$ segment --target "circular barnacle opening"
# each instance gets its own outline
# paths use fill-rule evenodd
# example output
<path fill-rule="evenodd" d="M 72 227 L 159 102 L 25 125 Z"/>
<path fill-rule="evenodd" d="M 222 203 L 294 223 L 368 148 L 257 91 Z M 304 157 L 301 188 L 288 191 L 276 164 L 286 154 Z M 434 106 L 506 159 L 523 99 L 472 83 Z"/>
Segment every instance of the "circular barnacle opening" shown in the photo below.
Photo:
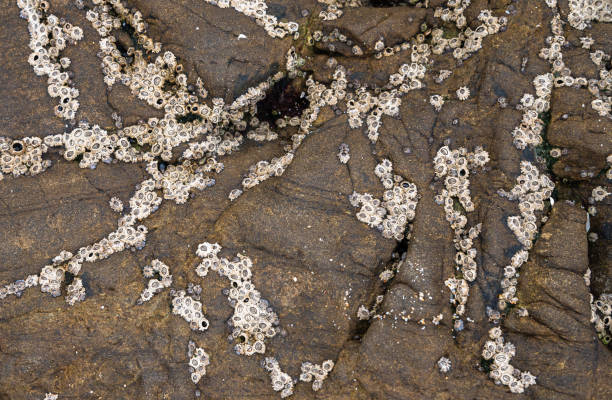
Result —
<path fill-rule="evenodd" d="M 202 319 L 201 324 L 202 329 L 207 329 L 209 325 L 207 320 L 203 320 Z"/>
<path fill-rule="evenodd" d="M 15 140 L 12 144 L 11 148 L 14 153 L 22 153 L 25 148 L 25 147 L 22 141 L 18 140 Z"/>
<path fill-rule="evenodd" d="M 240 343 L 245 343 L 246 341 L 246 336 L 241 334 L 242 335 L 237 336 L 239 337 L 237 338 Z"/>

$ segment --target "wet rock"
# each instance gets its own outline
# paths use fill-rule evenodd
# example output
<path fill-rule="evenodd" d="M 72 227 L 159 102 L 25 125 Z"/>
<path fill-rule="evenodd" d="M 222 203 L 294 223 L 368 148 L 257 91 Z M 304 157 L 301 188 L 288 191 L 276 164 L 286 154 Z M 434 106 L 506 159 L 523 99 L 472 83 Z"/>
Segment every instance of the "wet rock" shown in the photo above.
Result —
<path fill-rule="evenodd" d="M 223 291 L 230 285 L 213 271 L 202 280 L 195 273 L 197 245 L 205 240 L 222 244 L 224 257 L 241 253 L 253 258 L 253 282 L 280 318 L 281 332 L 267 343 L 268 351 L 293 378 L 299 375 L 301 362 L 334 359 L 336 366 L 317 394 L 305 383 L 295 384 L 295 399 L 583 399 L 612 397 L 609 350 L 598 341 L 590 320 L 589 292 L 582 275 L 591 267 L 594 294 L 610 292 L 610 242 L 612 238 L 610 198 L 599 204 L 590 229 L 601 239 L 587 243 L 585 209 L 593 185 L 605 185 L 606 156 L 611 153 L 610 120 L 598 116 L 589 105 L 593 97 L 584 89 L 554 89 L 546 145 L 568 150 L 552 166 L 558 198 L 545 223 L 520 276 L 518 304 L 501 323 L 518 350 L 513 364 L 536 375 L 539 382 L 523 395 L 513 395 L 487 377 L 480 355 L 490 325 L 485 310 L 496 305 L 504 265 L 519 247 L 505 220 L 519 213 L 518 203 L 498 196 L 498 189 L 509 190 L 515 185 L 521 159 L 536 162 L 536 151 L 514 149 L 511 132 L 523 115 L 515 107 L 524 93 L 533 93 L 532 79 L 550 69 L 537 55 L 549 33 L 551 11 L 542 3 L 500 1 L 473 1 L 466 14 L 471 25 L 482 7 L 510 17 L 507 31 L 486 38 L 480 51 L 461 63 L 449 55 L 433 56 L 424 88 L 404 95 L 398 118 L 384 117 L 379 141 L 373 145 L 361 129 L 350 129 L 342 109 L 324 109 L 284 175 L 269 179 L 231 202 L 228 198 L 254 163 L 280 156 L 295 127 L 278 133 L 283 140 L 264 144 L 246 140 L 239 151 L 220 159 L 226 166 L 213 187 L 197 193 L 183 206 L 167 201 L 144 223 L 149 230 L 146 246 L 140 251 L 126 251 L 82 268 L 87 300 L 69 308 L 62 297 L 52 298 L 35 289 L 0 301 L 0 399 L 41 399 L 47 391 L 78 399 L 189 399 L 197 389 L 207 399 L 277 399 L 260 358 L 235 355 L 227 323 L 233 312 Z M 293 45 L 306 57 L 306 68 L 320 81 L 329 82 L 333 69 L 326 66 L 330 54 L 346 67 L 351 81 L 381 87 L 388 83 L 388 75 L 410 60 L 410 51 L 376 60 L 370 52 L 355 58 L 348 47 L 331 52 L 322 47 L 305 49 L 304 39 L 272 39 L 251 19 L 229 8 L 221 9 L 200 0 L 171 2 L 134 0 L 127 4 L 142 11 L 152 37 L 177 54 L 191 81 L 200 75 L 211 95 L 230 101 L 285 66 L 285 52 Z M 147 177 L 143 164 L 112 163 L 85 170 L 51 152 L 52 168 L 37 177 L 5 178 L 0 187 L 0 285 L 36 272 L 62 249 L 73 251 L 116 230 L 118 214 L 111 211 L 107 201 L 115 195 L 126 203 L 137 184 Z M 476 210 L 468 215 L 469 224 L 484 224 L 478 243 L 478 278 L 471 286 L 464 330 L 453 333 L 452 311 L 444 281 L 455 273 L 453 233 L 440 206 L 432 199 L 444 184 L 433 177 L 432 159 L 445 143 L 453 148 L 484 146 L 492 158 L 485 169 L 471 175 L 471 190 Z M 0 10 L 0 49 L 4 55 L 0 80 L 2 137 L 41 136 L 66 131 L 67 125 L 53 115 L 54 100 L 46 94 L 46 78 L 35 76 L 27 62 L 27 27 L 13 1 Z M 53 11 L 84 28 L 85 39 L 66 49 L 81 97 L 80 117 L 112 129 L 112 112 L 120 114 L 126 124 L 161 115 L 118 84 L 109 90 L 102 81 L 96 33 L 71 1 L 52 2 Z M 298 20 L 304 32 L 337 29 L 369 52 L 382 35 L 389 46 L 410 39 L 425 21 L 432 25 L 433 10 L 403 6 L 346 8 L 338 21 L 318 22 L 319 2 L 268 2 L 269 11 L 283 20 Z M 395 172 L 417 185 L 420 197 L 408 242 L 391 241 L 357 220 L 347 197 L 354 191 L 381 197 L 384 190 L 372 169 L 385 157 L 392 161 Z M 142 306 L 135 303 L 146 284 L 141 268 L 156 257 L 171 267 L 176 290 L 195 282 L 202 286 L 201 300 L 211 327 L 200 335 L 171 312 L 171 295 L 166 289 Z M 567 63 L 575 73 L 590 76 L 596 71 L 578 44 L 581 33 L 568 28 Z M 188 340 L 194 340 L 210 354 L 211 362 L 198 386 L 191 382 L 187 364 Z M 603 50 L 610 52 L 610 24 L 595 23 L 590 32 Z M 360 305 L 371 306 L 383 295 L 375 318 L 359 322 L 356 315 Z M 398 273 L 384 285 L 377 275 L 404 256 Z M 336 155 L 341 142 L 350 145 L 351 161 L 340 165 Z M 448 97 L 439 113 L 428 102 L 433 93 Z M 432 76 L 442 69 L 454 70 L 451 78 L 437 84 Z M 460 102 L 453 93 L 461 86 L 470 87 L 471 98 Z M 444 356 L 453 362 L 448 374 L 439 373 L 437 361 Z M 518 317 L 517 307 L 526 307 L 529 317 Z M 499 107 L 499 97 L 507 98 L 507 108 Z M 567 13 L 566 1 L 559 1 L 562 13 Z"/>

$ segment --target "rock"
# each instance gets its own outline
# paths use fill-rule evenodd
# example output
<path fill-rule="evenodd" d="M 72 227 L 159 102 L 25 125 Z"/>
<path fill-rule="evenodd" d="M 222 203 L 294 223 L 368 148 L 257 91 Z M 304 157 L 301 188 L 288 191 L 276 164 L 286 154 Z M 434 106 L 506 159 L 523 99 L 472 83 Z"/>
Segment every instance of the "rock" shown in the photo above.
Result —
<path fill-rule="evenodd" d="M 297 128 L 277 129 L 280 140 L 262 143 L 246 139 L 240 150 L 219 159 L 226 166 L 213 187 L 193 193 L 186 205 L 167 201 L 143 223 L 149 231 L 144 249 L 119 253 L 93 264 L 84 264 L 81 276 L 88 297 L 70 308 L 62 297 L 53 298 L 35 288 L 0 301 L 0 399 L 42 399 L 47 392 L 58 393 L 60 399 L 189 399 L 198 391 L 203 399 L 277 399 L 260 356 L 238 356 L 227 324 L 234 311 L 223 291 L 231 285 L 212 270 L 203 279 L 195 274 L 197 245 L 205 241 L 220 243 L 224 258 L 244 253 L 254 261 L 252 281 L 279 317 L 280 333 L 266 341 L 266 356 L 276 357 L 282 370 L 297 380 L 302 362 L 334 361 L 336 365 L 318 393 L 305 382 L 295 383 L 294 399 L 571 399 L 612 398 L 610 350 L 599 341 L 590 320 L 590 294 L 611 293 L 612 196 L 599 203 L 589 225 L 600 239 L 588 243 L 585 212 L 593 186 L 609 187 L 606 158 L 612 151 L 609 119 L 598 115 L 589 105 L 593 97 L 586 89 L 554 88 L 544 145 L 518 152 L 512 143 L 511 130 L 520 123 L 523 112 L 515 108 L 524 93 L 534 93 L 533 78 L 551 69 L 538 55 L 547 38 L 552 11 L 543 3 L 474 0 L 466 12 L 469 27 L 477 28 L 476 17 L 484 7 L 509 18 L 507 30 L 485 38 L 481 50 L 459 63 L 450 54 L 432 55 L 424 87 L 403 97 L 398 117 L 383 116 L 378 142 L 372 143 L 362 129 L 349 128 L 344 106 L 323 109 L 283 176 L 270 178 L 231 201 L 228 197 L 256 162 L 281 156 Z M 285 54 L 292 47 L 307 60 L 304 68 L 321 82 L 329 83 L 334 69 L 326 65 L 330 55 L 346 68 L 351 86 L 357 81 L 371 89 L 384 87 L 400 65 L 410 62 L 410 50 L 375 60 L 372 49 L 382 35 L 387 46 L 409 40 L 426 24 L 436 24 L 432 9 L 446 2 L 432 0 L 428 9 L 372 0 L 366 7 L 344 7 L 342 18 L 321 22 L 317 14 L 325 6 L 313 0 L 267 2 L 269 14 L 300 24 L 300 39 L 272 39 L 255 21 L 230 7 L 223 9 L 201 0 L 159 1 L 134 0 L 127 4 L 142 11 L 150 35 L 176 54 L 191 82 L 201 76 L 210 96 L 230 101 L 286 66 Z M 45 156 L 54 162 L 49 170 L 33 177 L 3 178 L 0 190 L 0 286 L 37 272 L 62 250 L 74 251 L 116 230 L 118 215 L 107 204 L 116 195 L 127 205 L 137 185 L 149 176 L 144 164 L 100 163 L 96 169 L 80 169 L 54 149 Z M 507 217 L 520 214 L 518 204 L 498 194 L 515 186 L 521 160 L 530 161 L 555 181 L 554 206 L 537 213 L 539 235 L 519 275 L 518 302 L 501 321 L 506 339 L 517 347 L 512 364 L 537 376 L 537 384 L 519 396 L 489 379 L 480 355 L 490 327 L 486 308 L 496 308 L 504 266 L 521 246 L 507 225 Z M 468 225 L 483 224 L 476 246 L 478 267 L 476 281 L 471 285 L 463 331 L 453 331 L 453 311 L 444 281 L 455 274 L 453 232 L 434 196 L 445 186 L 433 173 L 433 158 L 443 144 L 452 148 L 484 146 L 491 158 L 486 167 L 470 175 L 470 191 L 476 210 L 468 214 Z M 36 76 L 28 64 L 28 33 L 14 1 L 0 10 L 0 50 L 5 54 L 0 82 L 0 135 L 14 138 L 63 133 L 77 123 L 60 120 L 52 114 L 56 100 L 48 97 L 45 77 Z M 84 29 L 84 39 L 66 49 L 81 104 L 78 117 L 113 131 L 113 112 L 120 115 L 126 125 L 164 114 L 136 98 L 120 82 L 110 89 L 102 82 L 97 34 L 72 1 L 53 1 L 50 10 Z M 384 158 L 392 161 L 394 172 L 417 186 L 419 200 L 409 239 L 397 243 L 359 221 L 348 197 L 355 191 L 381 198 L 385 190 L 373 170 Z M 136 303 L 147 282 L 141 268 L 157 257 L 170 267 L 176 291 L 198 283 L 209 330 L 197 333 L 171 311 L 171 292 L 165 288 L 142 306 Z M 591 33 L 598 49 L 611 53 L 610 24 L 595 22 L 583 33 L 564 26 L 570 44 L 563 57 L 574 73 L 593 77 L 597 72 L 578 38 Z M 305 36 L 320 28 L 327 34 L 335 28 L 364 49 L 364 56 L 354 56 L 349 46 L 338 44 L 333 52 L 320 43 L 312 47 L 305 44 Z M 195 386 L 190 379 L 187 350 L 190 339 L 211 356 L 206 375 Z M 559 160 L 539 159 L 551 146 L 566 150 Z M 446 97 L 443 109 L 437 113 L 428 101 L 435 93 Z M 349 145 L 351 158 L 346 165 L 337 160 L 341 143 Z M 402 260 L 395 276 L 383 283 L 378 274 L 396 265 Z M 358 320 L 357 309 L 376 305 L 370 320 Z M 442 357 L 451 359 L 452 369 L 442 375 L 436 363 Z M 467 101 L 459 101 L 454 92 L 463 85 L 472 91 Z M 442 68 L 454 73 L 441 84 L 433 79 Z M 301 96 L 302 81 L 294 80 L 292 97 Z M 584 284 L 586 268 L 592 269 L 591 289 Z M 131 42 L 129 34 L 119 29 L 119 41 Z M 562 17 L 568 14 L 567 1 L 559 1 Z M 452 36 L 454 24 L 439 24 Z M 525 318 L 517 314 L 522 306 L 529 311 Z M 507 98 L 507 108 L 499 106 L 499 97 Z"/>

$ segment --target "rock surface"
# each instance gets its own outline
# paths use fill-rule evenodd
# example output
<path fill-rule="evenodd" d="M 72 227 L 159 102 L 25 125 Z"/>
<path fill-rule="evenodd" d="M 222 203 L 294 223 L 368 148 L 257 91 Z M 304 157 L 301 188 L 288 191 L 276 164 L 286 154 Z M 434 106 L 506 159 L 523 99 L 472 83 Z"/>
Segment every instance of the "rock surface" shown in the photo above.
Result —
<path fill-rule="evenodd" d="M 496 192 L 513 188 L 521 159 L 536 160 L 534 150 L 516 151 L 510 133 L 523 114 L 513 108 L 524 93 L 533 93 L 532 78 L 550 69 L 537 55 L 549 33 L 550 9 L 542 2 L 512 2 L 507 31 L 486 38 L 482 49 L 459 66 L 450 57 L 433 56 L 433 69 L 453 69 L 452 77 L 438 85 L 429 74 L 425 88 L 403 97 L 399 118 L 384 117 L 379 140 L 373 145 L 361 131 L 349 128 L 345 114 L 324 111 L 283 175 L 264 182 L 231 203 L 226 194 L 238 186 L 251 164 L 283 154 L 282 143 L 248 143 L 225 160 L 225 169 L 212 188 L 197 193 L 184 205 L 167 202 L 148 219 L 149 236 L 142 251 L 123 252 L 83 268 L 87 299 L 70 308 L 61 297 L 52 298 L 35 289 L 0 300 L 0 399 L 42 399 L 47 391 L 60 394 L 60 399 L 190 399 L 198 389 L 204 399 L 278 399 L 259 358 L 235 355 L 226 323 L 233 311 L 223 293 L 228 282 L 212 273 L 202 280 L 195 273 L 197 243 L 220 242 L 226 255 L 244 253 L 253 259 L 253 282 L 278 314 L 283 331 L 267 344 L 289 376 L 299 377 L 301 362 L 333 359 L 337 364 L 319 392 L 313 392 L 307 383 L 297 383 L 293 399 L 612 399 L 611 351 L 598 340 L 590 320 L 589 291 L 582 277 L 589 267 L 593 273 L 591 291 L 596 295 L 612 292 L 612 195 L 597 205 L 598 212 L 588 223 L 600 239 L 587 242 L 585 209 L 593 186 L 606 185 L 606 157 L 612 153 L 612 122 L 589 108 L 591 96 L 585 89 L 554 89 L 547 135 L 548 145 L 568 150 L 551 165 L 557 187 L 557 202 L 545 211 L 548 217 L 520 275 L 518 296 L 529 317 L 519 317 L 514 307 L 502 324 L 518 351 L 512 365 L 537 375 L 538 383 L 519 396 L 493 383 L 481 369 L 481 350 L 490 326 L 485 309 L 496 305 L 503 269 L 519 244 L 506 225 L 506 217 L 519 214 L 517 203 L 500 197 Z M 107 235 L 116 227 L 117 215 L 107 205 L 113 195 L 127 202 L 136 184 L 146 178 L 145 165 L 114 163 L 83 170 L 52 152 L 53 167 L 35 177 L 5 178 L 0 186 L 0 285 L 36 273 L 63 249 L 74 251 Z M 289 38 L 273 39 L 249 17 L 196 0 L 162 1 L 128 1 L 144 13 L 151 34 L 182 61 L 190 79 L 200 75 L 212 96 L 231 100 L 283 67 L 288 48 L 303 45 Z M 491 158 L 486 170 L 471 177 L 471 190 L 476 209 L 468 221 L 484 225 L 478 246 L 478 277 L 471 290 L 465 329 L 454 336 L 449 293 L 443 283 L 454 271 L 453 233 L 434 197 L 441 184 L 433 177 L 432 158 L 444 143 L 454 148 L 484 146 Z M 53 114 L 54 101 L 46 93 L 46 79 L 34 75 L 28 63 L 28 30 L 14 1 L 5 0 L 0 8 L 2 69 L 0 76 L 0 135 L 14 138 L 62 133 L 68 127 Z M 120 85 L 107 89 L 99 65 L 97 35 L 72 1 L 51 1 L 51 10 L 84 29 L 84 40 L 66 50 L 81 97 L 80 117 L 110 129 L 113 111 L 130 124 L 160 113 L 134 97 Z M 336 27 L 367 49 L 382 35 L 393 45 L 417 33 L 422 22 L 434 19 L 431 10 L 406 7 L 351 7 L 338 21 L 318 22 L 320 3 L 287 0 L 268 4 L 274 15 L 308 26 Z M 355 191 L 381 197 L 384 189 L 372 170 L 384 157 L 392 160 L 395 172 L 418 186 L 420 198 L 410 240 L 405 248 L 358 221 L 347 197 Z M 143 306 L 135 303 L 146 283 L 140 269 L 156 257 L 171 267 L 176 289 L 193 282 L 202 285 L 202 302 L 211 328 L 198 334 L 170 311 L 170 291 L 163 291 Z M 409 58 L 409 53 L 376 59 L 340 51 L 333 55 L 359 82 L 383 85 L 394 70 Z M 210 354 L 206 376 L 195 386 L 188 372 L 187 344 L 191 338 Z M 332 70 L 326 67 L 327 49 L 310 50 L 306 65 L 320 81 L 329 80 Z M 579 53 L 579 34 L 567 28 L 576 56 L 567 58 L 572 70 L 588 76 L 590 60 Z M 593 23 L 593 36 L 602 50 L 612 54 L 611 24 Z M 467 18 L 473 20 L 480 9 L 489 8 L 501 15 L 511 1 L 473 1 Z M 356 318 L 359 305 L 371 306 L 382 293 L 381 317 L 364 323 Z M 400 253 L 406 252 L 402 269 L 384 286 L 377 277 Z M 450 96 L 438 114 L 428 102 L 433 93 Z M 350 145 L 350 164 L 339 164 L 336 154 L 341 143 Z M 435 364 L 444 355 L 452 360 L 452 371 L 443 375 Z M 471 88 L 470 100 L 460 102 L 453 93 L 462 85 Z M 509 101 L 506 109 L 496 105 L 502 95 Z M 444 315 L 438 326 L 430 322 L 438 314 Z"/>

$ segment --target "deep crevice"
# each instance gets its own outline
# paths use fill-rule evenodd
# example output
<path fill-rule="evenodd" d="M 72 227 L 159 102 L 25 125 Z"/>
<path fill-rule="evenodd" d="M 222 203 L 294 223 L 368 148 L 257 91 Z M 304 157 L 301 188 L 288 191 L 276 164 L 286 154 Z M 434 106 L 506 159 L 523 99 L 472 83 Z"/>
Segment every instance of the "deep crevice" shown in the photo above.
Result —
<path fill-rule="evenodd" d="M 380 296 L 385 296 L 393 283 L 398 271 L 398 267 L 405 259 L 408 247 L 410 231 L 410 227 L 407 229 L 403 239 L 396 246 L 392 253 L 391 260 L 384 264 L 383 267 L 379 269 L 374 277 L 375 281 L 373 284 L 372 293 L 368 309 L 370 310 L 377 309 L 382 303 L 376 306 L 376 298 Z M 355 341 L 360 341 L 366 334 L 373 320 L 372 315 L 370 315 L 370 318 L 366 320 L 358 320 L 355 326 L 351 331 L 349 335 L 350 340 Z M 385 270 L 393 270 L 394 274 L 388 281 L 384 282 L 379 278 L 379 274 Z"/>
<path fill-rule="evenodd" d="M 305 109 L 309 107 L 310 103 L 304 91 L 305 81 L 301 78 L 290 79 L 286 76 L 274 84 L 268 91 L 265 98 L 261 100 L 257 103 L 257 113 L 256 115 L 259 120 L 268 122 L 271 126 L 275 126 L 275 121 L 284 116 L 292 117 L 301 115 Z"/>

